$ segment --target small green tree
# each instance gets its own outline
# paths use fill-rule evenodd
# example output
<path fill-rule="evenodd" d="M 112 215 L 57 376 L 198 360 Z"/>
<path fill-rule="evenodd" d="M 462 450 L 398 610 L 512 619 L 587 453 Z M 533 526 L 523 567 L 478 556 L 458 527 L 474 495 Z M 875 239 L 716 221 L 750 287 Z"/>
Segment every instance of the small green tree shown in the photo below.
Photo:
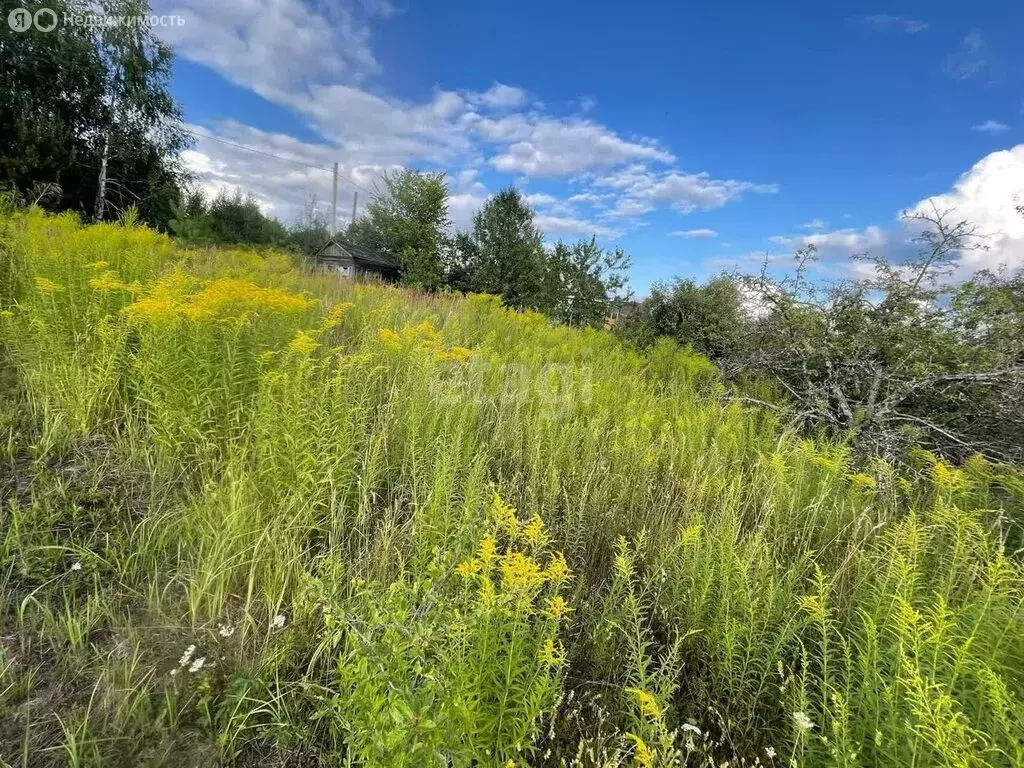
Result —
<path fill-rule="evenodd" d="M 600 325 L 609 316 L 611 305 L 627 284 L 625 273 L 630 263 L 629 257 L 622 249 L 606 250 L 597 245 L 596 237 L 571 244 L 558 241 L 545 260 L 547 283 L 546 311 L 554 318 L 569 325 Z"/>
<path fill-rule="evenodd" d="M 382 186 L 375 191 L 363 217 L 349 226 L 345 236 L 355 244 L 390 255 L 398 259 L 403 265 L 403 281 L 430 290 L 440 287 L 444 278 L 443 255 L 447 248 L 448 238 L 446 233 L 450 225 L 448 214 L 447 189 L 443 173 L 422 173 L 406 169 L 396 173 L 386 173 L 382 180 Z"/>
<path fill-rule="evenodd" d="M 474 218 L 472 229 L 468 236 L 457 240 L 459 271 L 471 291 L 501 295 L 507 304 L 514 307 L 544 310 L 551 306 L 547 283 L 547 268 L 542 233 L 535 225 L 533 212 L 520 192 L 515 187 L 509 187 L 492 196 Z"/>

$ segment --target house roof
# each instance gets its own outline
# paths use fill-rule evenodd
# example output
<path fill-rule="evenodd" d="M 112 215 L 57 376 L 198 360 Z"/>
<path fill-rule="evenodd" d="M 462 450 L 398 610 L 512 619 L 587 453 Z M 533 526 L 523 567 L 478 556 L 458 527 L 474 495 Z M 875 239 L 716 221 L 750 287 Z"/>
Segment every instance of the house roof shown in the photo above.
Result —
<path fill-rule="evenodd" d="M 391 256 L 354 245 L 338 236 L 334 236 L 329 239 L 315 251 L 314 256 L 318 258 L 331 243 L 338 245 L 350 254 L 354 260 L 364 265 L 391 271 L 400 271 L 402 267 L 400 262 Z"/>

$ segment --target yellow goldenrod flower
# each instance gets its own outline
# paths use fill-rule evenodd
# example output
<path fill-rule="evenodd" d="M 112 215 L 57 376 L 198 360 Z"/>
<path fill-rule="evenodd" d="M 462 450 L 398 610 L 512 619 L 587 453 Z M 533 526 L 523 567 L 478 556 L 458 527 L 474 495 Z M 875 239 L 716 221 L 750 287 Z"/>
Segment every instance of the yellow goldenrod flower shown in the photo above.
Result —
<path fill-rule="evenodd" d="M 390 329 L 381 329 L 378 333 L 378 340 L 386 347 L 394 351 L 399 351 L 402 347 L 402 339 L 396 332 Z"/>
<path fill-rule="evenodd" d="M 554 584 L 559 585 L 571 579 L 571 571 L 562 552 L 556 552 L 552 555 L 545 571 L 545 577 Z"/>
<path fill-rule="evenodd" d="M 559 666 L 565 661 L 564 650 L 560 642 L 556 644 L 552 638 L 547 638 L 544 643 L 539 654 L 540 660 L 547 665 L 552 666 Z"/>
<path fill-rule="evenodd" d="M 109 262 L 101 260 L 94 262 L 88 263 L 84 266 L 89 269 L 102 270 L 106 270 L 109 266 Z"/>
<path fill-rule="evenodd" d="M 869 475 L 861 473 L 857 473 L 850 476 L 851 485 L 871 490 L 876 489 L 876 483 L 874 478 Z"/>
<path fill-rule="evenodd" d="M 309 354 L 315 350 L 318 345 L 315 339 L 302 330 L 297 330 L 295 336 L 288 345 L 289 349 L 294 352 L 301 355 Z"/>
<path fill-rule="evenodd" d="M 351 302 L 342 302 L 334 306 L 328 314 L 324 321 L 323 328 L 326 329 L 332 328 L 338 325 L 343 317 L 353 305 Z"/>
<path fill-rule="evenodd" d="M 655 752 L 638 736 L 632 733 L 626 733 L 627 737 L 634 742 L 634 760 L 636 765 L 645 768 L 653 768 L 656 756 Z"/>
<path fill-rule="evenodd" d="M 547 615 L 554 619 L 560 619 L 567 615 L 570 609 L 566 600 L 560 594 L 550 599 L 547 606 Z"/>
<path fill-rule="evenodd" d="M 534 546 L 539 546 L 545 543 L 547 536 L 544 527 L 544 523 L 541 517 L 535 514 L 531 522 L 523 528 L 522 533 L 527 542 Z"/>
<path fill-rule="evenodd" d="M 37 290 L 43 293 L 52 294 L 62 292 L 66 290 L 63 286 L 53 282 L 44 277 L 36 276 L 34 279 Z"/>
<path fill-rule="evenodd" d="M 482 565 L 481 561 L 476 558 L 464 561 L 457 566 L 456 571 L 459 575 L 465 578 L 470 578 L 476 575 L 481 571 Z"/>
<path fill-rule="evenodd" d="M 495 600 L 496 595 L 493 583 L 490 578 L 491 577 L 485 575 L 481 582 L 481 586 L 479 598 L 481 604 L 486 608 L 492 606 Z"/>
<path fill-rule="evenodd" d="M 662 718 L 662 713 L 661 708 L 653 694 L 645 690 L 637 688 L 630 688 L 627 690 L 636 697 L 643 715 L 656 720 Z"/>
<path fill-rule="evenodd" d="M 490 536 L 486 536 L 481 543 L 478 556 L 482 563 L 485 567 L 490 565 L 496 557 L 497 547 L 495 540 Z"/>
<path fill-rule="evenodd" d="M 510 552 L 503 557 L 501 566 L 502 574 L 502 587 L 509 591 L 525 591 L 535 588 L 544 582 L 545 576 L 539 565 L 530 557 L 521 552 Z"/>
<path fill-rule="evenodd" d="M 941 489 L 953 491 L 960 489 L 965 485 L 966 479 L 962 471 L 950 466 L 943 461 L 939 460 L 934 465 L 932 474 L 934 483 Z"/>
<path fill-rule="evenodd" d="M 138 292 L 141 288 L 136 284 L 127 284 L 122 282 L 116 272 L 108 270 L 96 277 L 88 279 L 88 283 L 91 288 L 99 292 L 108 292 L 121 291 Z"/>
<path fill-rule="evenodd" d="M 509 505 L 495 492 L 492 498 L 491 513 L 493 518 L 500 528 L 506 532 L 510 539 L 515 540 L 519 533 L 519 524 L 514 508 Z"/>

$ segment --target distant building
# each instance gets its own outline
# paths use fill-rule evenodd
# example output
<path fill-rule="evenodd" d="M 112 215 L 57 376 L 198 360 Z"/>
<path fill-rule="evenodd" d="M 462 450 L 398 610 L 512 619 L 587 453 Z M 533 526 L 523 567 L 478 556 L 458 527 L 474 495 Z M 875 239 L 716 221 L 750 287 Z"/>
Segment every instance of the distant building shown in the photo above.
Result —
<path fill-rule="evenodd" d="M 320 267 L 343 277 L 354 278 L 373 276 L 390 281 L 397 281 L 401 274 L 401 264 L 391 256 L 371 251 L 348 243 L 337 236 L 333 236 L 313 253 L 316 264 Z"/>

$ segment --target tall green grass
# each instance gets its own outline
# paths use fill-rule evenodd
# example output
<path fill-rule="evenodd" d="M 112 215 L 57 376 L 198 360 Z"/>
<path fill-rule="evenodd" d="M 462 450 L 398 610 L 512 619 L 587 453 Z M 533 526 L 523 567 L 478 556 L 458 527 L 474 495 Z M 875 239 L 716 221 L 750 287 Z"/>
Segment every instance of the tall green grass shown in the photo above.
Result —
<path fill-rule="evenodd" d="M 787 432 L 770 413 L 737 405 L 707 360 L 665 343 L 643 356 L 603 332 L 555 327 L 539 314 L 509 312 L 492 296 L 428 296 L 399 288 L 342 281 L 304 271 L 280 254 L 233 250 L 184 251 L 156 233 L 127 224 L 82 227 L 75 218 L 30 211 L 3 215 L 0 335 L 5 382 L 0 421 L 0 585 L 4 605 L 0 668 L 0 759 L 11 765 L 356 765 L 360 766 L 1017 765 L 1024 761 L 1024 573 L 1017 548 L 1024 483 L 1014 470 L 975 459 L 956 469 L 920 451 L 912 468 L 853 467 L 843 446 L 805 440 Z"/>

